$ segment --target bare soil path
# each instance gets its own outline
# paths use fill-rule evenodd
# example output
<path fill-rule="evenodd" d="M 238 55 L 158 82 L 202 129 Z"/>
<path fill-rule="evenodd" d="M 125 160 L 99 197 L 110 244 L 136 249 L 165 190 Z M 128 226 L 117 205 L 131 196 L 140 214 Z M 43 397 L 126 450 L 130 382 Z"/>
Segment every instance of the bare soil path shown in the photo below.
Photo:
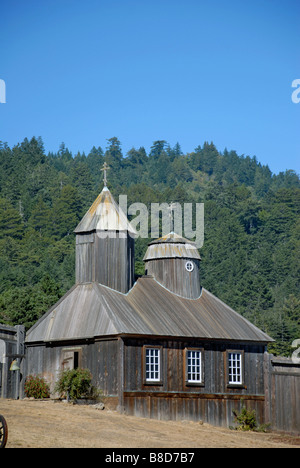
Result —
<path fill-rule="evenodd" d="M 93 406 L 74 405 L 60 402 L 23 400 L 12 400 L 0 399 L 0 412 L 5 418 L 8 425 L 8 439 L 7 448 L 139 448 L 215 448 L 219 447 L 238 448 L 300 448 L 300 437 L 271 433 L 255 433 L 235 431 L 224 428 L 218 428 L 205 424 L 187 421 L 160 421 L 123 415 L 106 409 L 97 411 Z"/>

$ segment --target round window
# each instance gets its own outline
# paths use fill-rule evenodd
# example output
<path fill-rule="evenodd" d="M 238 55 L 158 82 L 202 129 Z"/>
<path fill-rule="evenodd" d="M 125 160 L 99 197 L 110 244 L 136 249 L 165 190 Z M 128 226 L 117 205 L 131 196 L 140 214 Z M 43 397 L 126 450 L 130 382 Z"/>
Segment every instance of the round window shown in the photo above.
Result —
<path fill-rule="evenodd" d="M 189 272 L 193 271 L 194 267 L 194 265 L 191 261 L 187 261 L 185 265 L 186 270 Z"/>

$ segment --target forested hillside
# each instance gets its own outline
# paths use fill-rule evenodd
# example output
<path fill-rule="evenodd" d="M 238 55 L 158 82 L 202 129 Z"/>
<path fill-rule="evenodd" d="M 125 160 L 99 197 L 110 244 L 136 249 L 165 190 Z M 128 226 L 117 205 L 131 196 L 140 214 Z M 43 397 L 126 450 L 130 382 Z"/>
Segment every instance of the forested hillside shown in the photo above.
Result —
<path fill-rule="evenodd" d="M 206 142 L 188 154 L 183 154 L 178 143 L 173 148 L 162 140 L 154 142 L 148 155 L 143 147 L 138 149 L 132 148 L 126 155 L 122 154 L 121 144 L 116 137 L 109 139 L 105 149 L 93 147 L 89 154 L 78 153 L 73 156 L 63 142 L 57 153 L 45 154 L 42 138 L 33 138 L 10 148 L 3 142 L 0 147 L 0 323 L 23 324 L 28 328 L 74 284 L 75 248 L 73 230 L 103 187 L 101 168 L 105 160 L 109 165 L 108 185 L 117 201 L 119 194 L 128 194 L 128 205 L 134 202 L 143 202 L 148 206 L 153 202 L 203 202 L 205 207 L 205 240 L 201 250 L 201 284 L 277 340 L 269 351 L 286 355 L 290 354 L 292 341 L 300 336 L 299 253 L 299 216 L 300 194 L 299 178 L 293 170 L 273 175 L 269 168 L 260 164 L 255 157 L 237 155 L 235 151 L 218 151 L 214 144 Z M 143 270 L 142 258 L 149 240 L 140 238 L 136 242 L 136 273 L 141 274 Z"/>

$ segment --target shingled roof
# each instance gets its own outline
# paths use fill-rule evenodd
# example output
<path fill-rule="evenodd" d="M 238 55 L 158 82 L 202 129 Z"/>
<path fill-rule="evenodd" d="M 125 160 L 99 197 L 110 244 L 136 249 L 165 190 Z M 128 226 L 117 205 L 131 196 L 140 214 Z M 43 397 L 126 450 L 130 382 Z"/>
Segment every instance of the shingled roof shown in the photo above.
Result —
<path fill-rule="evenodd" d="M 192 258 L 196 260 L 201 260 L 199 252 L 196 246 L 195 242 L 185 238 L 171 231 L 170 233 L 160 238 L 156 239 L 148 244 L 148 248 L 144 256 L 143 260 L 146 261 L 155 259 L 160 258 Z"/>
<path fill-rule="evenodd" d="M 76 234 L 85 233 L 96 231 L 128 231 L 133 237 L 137 235 L 135 230 L 128 220 L 125 214 L 116 202 L 108 188 L 105 186 L 94 202 L 84 216 L 74 231 Z"/>
<path fill-rule="evenodd" d="M 82 339 L 115 335 L 135 335 L 179 337 L 189 337 L 205 339 L 227 340 L 257 342 L 269 342 L 274 340 L 209 292 L 203 288 L 201 296 L 197 299 L 187 299 L 179 296 L 166 289 L 151 277 L 143 277 L 138 280 L 130 291 L 126 295 L 96 283 L 77 284 L 32 327 L 27 334 L 26 343 Z"/>

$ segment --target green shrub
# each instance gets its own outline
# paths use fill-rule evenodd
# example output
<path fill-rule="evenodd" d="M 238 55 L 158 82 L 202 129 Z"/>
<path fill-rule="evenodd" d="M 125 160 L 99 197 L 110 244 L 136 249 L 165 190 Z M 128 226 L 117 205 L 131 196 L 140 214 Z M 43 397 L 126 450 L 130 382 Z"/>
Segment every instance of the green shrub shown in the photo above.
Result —
<path fill-rule="evenodd" d="M 61 372 L 59 379 L 56 384 L 55 389 L 60 395 L 65 397 L 73 401 L 82 397 L 88 396 L 92 389 L 91 383 L 92 377 L 90 370 L 86 369 L 76 368 L 78 369 L 66 370 Z"/>
<path fill-rule="evenodd" d="M 237 430 L 247 431 L 255 431 L 257 428 L 256 414 L 255 410 L 248 410 L 244 407 L 243 406 L 239 414 L 236 410 L 233 410 L 233 415 L 234 413 L 235 420 L 238 424 Z"/>
<path fill-rule="evenodd" d="M 24 388 L 25 395 L 29 398 L 41 399 L 42 398 L 49 398 L 50 396 L 50 390 L 48 385 L 44 379 L 44 378 L 34 375 L 29 375 L 26 379 L 25 383 Z"/>
<path fill-rule="evenodd" d="M 235 420 L 238 424 L 238 426 L 237 427 L 233 427 L 229 426 L 231 430 L 232 429 L 244 431 L 245 431 L 268 432 L 270 428 L 270 423 L 263 424 L 259 425 L 257 425 L 256 417 L 256 413 L 255 410 L 248 410 L 243 406 L 239 414 L 236 410 L 233 410 L 233 415 L 234 413 Z"/>

